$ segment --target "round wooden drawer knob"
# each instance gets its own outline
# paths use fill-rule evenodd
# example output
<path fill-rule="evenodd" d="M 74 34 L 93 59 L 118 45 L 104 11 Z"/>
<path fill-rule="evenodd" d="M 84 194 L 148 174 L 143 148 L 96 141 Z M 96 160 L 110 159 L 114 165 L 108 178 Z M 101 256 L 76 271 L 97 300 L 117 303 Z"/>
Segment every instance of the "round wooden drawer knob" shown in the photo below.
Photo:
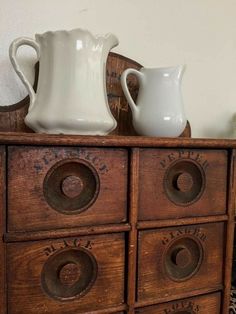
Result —
<path fill-rule="evenodd" d="M 73 263 L 68 263 L 62 267 L 59 273 L 59 278 L 62 284 L 66 286 L 70 286 L 74 285 L 77 281 L 79 281 L 81 273 L 80 267 L 77 264 Z"/>
<path fill-rule="evenodd" d="M 188 266 L 191 262 L 191 254 L 187 248 L 177 248 L 172 254 L 172 260 L 175 265 L 181 268 L 184 268 Z"/>
<path fill-rule="evenodd" d="M 62 193 L 63 191 L 64 195 L 70 198 L 73 198 L 79 196 L 83 189 L 83 184 L 82 180 L 79 177 L 72 175 L 67 177 L 62 181 L 61 185 Z"/>
<path fill-rule="evenodd" d="M 187 173 L 182 173 L 177 176 L 176 183 L 176 187 L 179 191 L 186 192 L 190 191 L 192 188 L 193 184 L 193 180 L 192 176 L 189 173 L 185 172 Z"/>

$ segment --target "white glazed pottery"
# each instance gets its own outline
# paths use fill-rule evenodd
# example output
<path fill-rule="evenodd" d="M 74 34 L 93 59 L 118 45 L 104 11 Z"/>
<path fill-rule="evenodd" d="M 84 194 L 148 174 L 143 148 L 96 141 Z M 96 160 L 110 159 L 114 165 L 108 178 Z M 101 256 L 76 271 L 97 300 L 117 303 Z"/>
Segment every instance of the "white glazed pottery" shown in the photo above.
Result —
<path fill-rule="evenodd" d="M 106 34 L 105 36 L 93 35 L 86 30 L 80 29 L 75 29 L 70 31 L 50 31 L 43 34 L 36 34 L 34 39 L 22 37 L 13 41 L 9 50 L 10 59 L 16 72 L 29 92 L 30 100 L 29 111 L 25 119 L 25 123 L 33 130 L 40 133 L 63 134 L 102 135 L 107 134 L 116 128 L 117 123 L 110 111 L 107 99 L 106 88 L 106 61 L 110 49 L 118 45 L 118 39 L 113 34 Z M 40 65 L 37 93 L 34 92 L 33 88 L 21 70 L 16 60 L 17 49 L 23 45 L 28 45 L 32 47 L 36 50 Z"/>
<path fill-rule="evenodd" d="M 138 134 L 148 136 L 171 137 L 177 137 L 182 133 L 186 126 L 187 121 L 185 116 L 182 98 L 181 87 L 181 80 L 185 66 L 176 66 L 178 67 L 156 68 L 143 68 L 139 71 L 132 69 L 128 69 L 123 72 L 121 78 L 121 82 L 123 90 L 131 109 L 133 118 L 133 126 Z M 139 81 L 140 86 L 138 95 L 137 104 L 134 103 L 127 86 L 127 76 L 130 74 L 136 75 Z"/>

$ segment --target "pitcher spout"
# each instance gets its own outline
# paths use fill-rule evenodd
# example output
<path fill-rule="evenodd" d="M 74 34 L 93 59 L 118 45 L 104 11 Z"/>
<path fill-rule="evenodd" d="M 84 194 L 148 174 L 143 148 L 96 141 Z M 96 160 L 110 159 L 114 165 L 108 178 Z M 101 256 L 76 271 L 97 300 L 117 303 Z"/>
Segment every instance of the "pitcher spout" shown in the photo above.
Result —
<path fill-rule="evenodd" d="M 99 45 L 103 51 L 103 56 L 106 61 L 106 59 L 111 49 L 115 47 L 119 44 L 119 40 L 118 39 L 114 34 L 108 33 L 104 36 L 99 36 L 97 37 L 99 44 Z"/>
<path fill-rule="evenodd" d="M 174 70 L 173 74 L 176 80 L 176 81 L 181 82 L 183 75 L 186 69 L 186 65 L 178 65 L 180 66 L 176 66 L 174 69 Z"/>

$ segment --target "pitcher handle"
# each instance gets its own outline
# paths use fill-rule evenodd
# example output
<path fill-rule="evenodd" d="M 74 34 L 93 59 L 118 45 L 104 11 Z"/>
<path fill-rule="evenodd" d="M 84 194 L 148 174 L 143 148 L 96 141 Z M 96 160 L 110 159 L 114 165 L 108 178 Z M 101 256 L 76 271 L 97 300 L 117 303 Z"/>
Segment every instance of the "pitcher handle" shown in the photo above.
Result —
<path fill-rule="evenodd" d="M 143 82 L 144 76 L 144 74 L 137 70 L 136 69 L 128 68 L 122 73 L 121 78 L 121 82 L 122 88 L 132 111 L 133 115 L 137 115 L 139 111 L 139 109 L 137 105 L 135 103 L 133 99 L 130 94 L 127 84 L 127 76 L 131 74 L 135 75 L 138 79 L 140 86 Z"/>
<path fill-rule="evenodd" d="M 29 94 L 30 98 L 30 102 L 29 111 L 31 110 L 36 98 L 36 94 L 33 88 L 33 87 L 28 80 L 25 75 L 21 70 L 17 60 L 17 51 L 20 46 L 26 45 L 30 46 L 35 49 L 37 54 L 37 58 L 39 59 L 40 55 L 40 47 L 38 43 L 33 39 L 25 37 L 21 37 L 16 39 L 11 43 L 11 44 L 9 48 L 9 56 L 14 69 L 26 88 Z"/>

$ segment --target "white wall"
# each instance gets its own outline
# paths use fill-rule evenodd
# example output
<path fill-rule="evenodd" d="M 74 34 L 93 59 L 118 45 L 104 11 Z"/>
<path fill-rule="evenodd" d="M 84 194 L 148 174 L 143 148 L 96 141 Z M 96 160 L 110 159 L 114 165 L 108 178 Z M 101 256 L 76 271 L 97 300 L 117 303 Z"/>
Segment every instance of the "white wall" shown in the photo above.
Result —
<path fill-rule="evenodd" d="M 12 40 L 20 36 L 29 36 L 49 30 L 70 29 L 79 27 L 88 29 L 95 33 L 101 33 L 114 32 L 118 37 L 121 43 L 114 51 L 134 59 L 146 66 L 169 66 L 179 64 L 186 64 L 187 68 L 184 75 L 182 88 L 187 116 L 191 123 L 194 137 L 230 137 L 232 117 L 236 110 L 236 0 L 77 0 L 0 0 L 0 105 L 7 105 L 22 99 L 26 93 L 22 85 L 11 68 L 8 58 L 8 48 Z M 22 62 L 26 71 L 33 77 L 32 67 L 34 54 L 30 48 L 21 48 Z"/>

